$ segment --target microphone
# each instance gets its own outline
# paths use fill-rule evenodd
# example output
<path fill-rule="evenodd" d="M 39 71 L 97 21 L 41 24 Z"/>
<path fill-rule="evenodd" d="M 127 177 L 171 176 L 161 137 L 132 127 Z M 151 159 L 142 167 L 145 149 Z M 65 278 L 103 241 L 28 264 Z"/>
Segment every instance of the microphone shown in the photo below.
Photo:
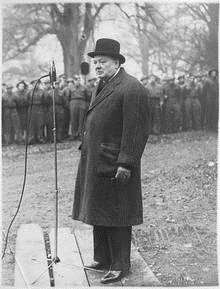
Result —
<path fill-rule="evenodd" d="M 53 84 L 55 83 L 53 82 L 55 82 L 57 78 L 56 77 L 56 69 L 54 61 L 52 61 L 52 66 L 51 64 L 49 75 L 50 79 L 50 83 Z"/>

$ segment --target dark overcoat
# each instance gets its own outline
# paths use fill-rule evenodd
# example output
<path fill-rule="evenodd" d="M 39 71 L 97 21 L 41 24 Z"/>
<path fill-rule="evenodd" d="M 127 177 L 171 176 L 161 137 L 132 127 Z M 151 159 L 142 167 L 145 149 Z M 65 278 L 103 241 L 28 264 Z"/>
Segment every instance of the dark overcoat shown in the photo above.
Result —
<path fill-rule="evenodd" d="M 143 85 L 136 79 L 125 72 L 122 67 L 118 73 L 96 96 L 96 89 L 93 94 L 90 106 L 86 116 L 84 132 L 81 148 L 81 154 L 75 186 L 74 202 L 73 205 L 72 218 L 91 225 L 108 226 L 127 226 L 140 224 L 143 220 L 143 216 L 141 186 L 141 173 L 140 169 L 141 161 L 141 157 L 147 141 L 149 132 L 149 109 L 147 92 Z M 118 166 L 122 166 L 131 169 L 131 177 L 126 184 L 118 183 L 114 179 Z"/>

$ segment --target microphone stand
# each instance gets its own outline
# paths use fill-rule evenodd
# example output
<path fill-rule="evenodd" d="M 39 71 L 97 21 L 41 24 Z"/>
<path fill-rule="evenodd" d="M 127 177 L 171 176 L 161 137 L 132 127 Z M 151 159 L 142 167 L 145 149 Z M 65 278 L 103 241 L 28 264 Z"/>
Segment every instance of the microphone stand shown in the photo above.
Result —
<path fill-rule="evenodd" d="M 53 262 L 56 263 L 60 262 L 60 260 L 57 254 L 58 248 L 58 187 L 57 168 L 57 147 L 56 128 L 56 121 L 55 102 L 55 86 L 54 84 L 56 80 L 56 73 L 54 63 L 53 64 L 52 71 L 50 75 L 51 75 L 52 90 L 53 108 L 53 128 L 54 148 L 54 159 L 55 179 L 55 237 L 55 246 L 54 244 L 55 251 L 55 255 L 53 259 Z M 55 70 L 55 75 L 54 77 L 54 72 Z M 53 70 L 54 67 L 54 71 Z"/>

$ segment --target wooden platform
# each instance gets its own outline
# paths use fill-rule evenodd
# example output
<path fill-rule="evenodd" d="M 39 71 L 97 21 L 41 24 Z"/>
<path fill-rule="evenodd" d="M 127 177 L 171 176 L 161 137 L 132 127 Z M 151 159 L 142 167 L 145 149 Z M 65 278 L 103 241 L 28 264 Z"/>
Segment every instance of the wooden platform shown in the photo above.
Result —
<path fill-rule="evenodd" d="M 90 263 L 93 259 L 93 246 L 92 227 L 77 222 L 72 232 L 67 228 L 59 228 L 58 235 L 58 255 L 60 262 L 53 265 L 53 274 L 55 283 L 55 287 L 72 288 L 75 286 L 103 286 L 100 282 L 101 277 L 106 273 L 84 269 L 84 265 Z M 15 283 L 15 287 L 35 287 L 50 288 L 50 280 L 47 268 L 47 263 L 45 246 L 43 238 L 43 230 L 36 224 L 27 224 L 21 226 L 18 232 L 16 244 L 16 248 Z M 160 283 L 134 246 L 132 244 L 131 259 L 131 273 L 125 278 L 118 282 L 106 285 L 104 287 L 111 286 L 117 287 L 126 286 L 160 286 Z M 52 255 L 54 257 L 54 229 L 50 233 L 50 244 Z"/>

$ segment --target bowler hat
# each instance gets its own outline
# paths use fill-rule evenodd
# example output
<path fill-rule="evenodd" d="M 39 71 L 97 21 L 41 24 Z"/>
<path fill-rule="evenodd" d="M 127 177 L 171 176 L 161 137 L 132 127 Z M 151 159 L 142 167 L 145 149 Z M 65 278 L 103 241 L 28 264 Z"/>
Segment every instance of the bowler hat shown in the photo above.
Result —
<path fill-rule="evenodd" d="M 89 52 L 88 55 L 89 56 L 93 58 L 96 56 L 109 56 L 113 58 L 119 59 L 119 60 L 121 64 L 125 62 L 125 58 L 124 56 L 120 54 L 120 43 L 117 41 L 112 39 L 104 38 L 100 38 L 102 39 L 98 39 L 96 43 L 95 50 L 94 52 Z"/>

